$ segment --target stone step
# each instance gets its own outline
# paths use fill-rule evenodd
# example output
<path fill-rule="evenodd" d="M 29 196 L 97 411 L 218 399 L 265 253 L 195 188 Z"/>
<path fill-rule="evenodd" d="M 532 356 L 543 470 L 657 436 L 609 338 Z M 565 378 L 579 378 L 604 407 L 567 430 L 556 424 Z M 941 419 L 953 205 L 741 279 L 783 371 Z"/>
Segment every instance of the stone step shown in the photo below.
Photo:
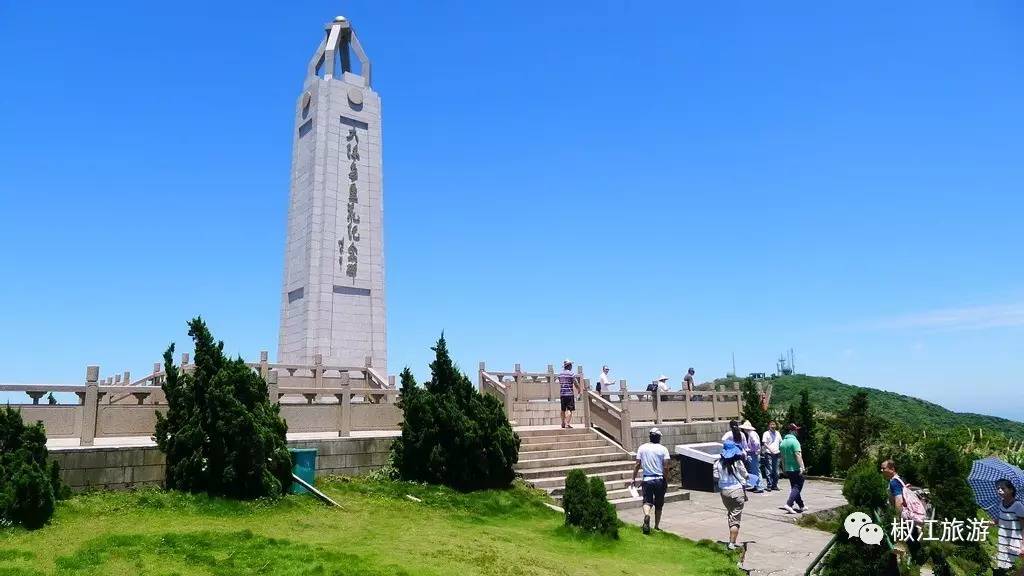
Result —
<path fill-rule="evenodd" d="M 641 507 L 643 503 L 641 498 L 633 498 L 627 494 L 626 498 L 610 500 L 617 510 L 637 508 Z M 683 501 L 687 501 L 691 498 L 689 492 L 683 491 L 668 491 L 665 496 L 665 503 Z"/>
<path fill-rule="evenodd" d="M 625 473 L 621 477 L 604 481 L 605 489 L 609 494 L 615 491 L 626 490 L 631 482 L 631 474 Z M 560 485 L 553 487 L 543 488 L 551 497 L 560 498 L 564 492 L 565 488 L 564 482 Z"/>
<path fill-rule="evenodd" d="M 554 475 L 547 477 L 536 477 L 529 481 L 535 488 L 560 492 L 564 490 L 565 480 L 565 474 L 560 476 Z M 604 471 L 587 474 L 588 478 L 597 477 L 601 478 L 605 481 L 606 485 L 610 482 L 628 482 L 632 476 L 632 466 L 628 470 L 624 468 L 619 470 Z"/>
<path fill-rule="evenodd" d="M 520 448 L 520 454 L 527 451 L 556 450 L 575 448 L 590 448 L 598 446 L 607 446 L 611 445 L 604 439 L 588 439 L 542 442 L 527 442 L 524 438 Z"/>
<path fill-rule="evenodd" d="M 590 430 L 580 427 L 575 427 L 568 429 L 555 428 L 547 429 L 521 430 L 516 431 L 521 438 L 529 438 L 541 436 L 556 437 L 563 438 L 569 436 L 577 436 L 575 435 L 585 436 L 593 434 Z"/>
<path fill-rule="evenodd" d="M 608 461 L 585 464 L 554 466 L 542 468 L 532 468 L 516 470 L 522 475 L 524 479 L 531 483 L 533 479 L 556 477 L 561 476 L 564 485 L 564 477 L 573 469 L 577 468 L 583 470 L 586 475 L 594 474 L 604 472 L 612 472 L 616 471 L 628 474 L 632 474 L 633 461 L 630 460 L 620 461 Z"/>
<path fill-rule="evenodd" d="M 521 458 L 516 466 L 516 470 L 523 471 L 539 468 L 560 467 L 612 462 L 632 464 L 627 453 L 616 451 L 609 447 L 606 451 L 595 454 L 569 455 L 548 458 L 526 459 Z"/>
<path fill-rule="evenodd" d="M 520 403 L 514 403 L 512 408 L 513 412 L 519 413 L 520 412 L 545 411 L 560 411 L 561 409 L 560 401 L 556 401 L 554 402 Z"/>
<path fill-rule="evenodd" d="M 513 419 L 518 426 L 559 426 L 561 422 L 560 416 L 556 415 L 549 417 L 538 416 L 536 417 L 525 417 L 522 415 L 516 415 Z M 577 422 L 573 425 L 583 426 Z"/>
<path fill-rule="evenodd" d="M 580 456 L 607 453 L 615 449 L 604 443 L 596 446 L 580 448 L 558 448 L 547 450 L 536 450 L 532 449 L 523 451 L 522 446 L 519 453 L 519 461 L 528 460 L 547 459 L 565 456 Z"/>
<path fill-rule="evenodd" d="M 629 493 L 627 488 L 623 490 L 608 494 L 609 500 L 617 510 L 637 508 L 641 507 L 643 502 L 641 497 L 633 498 Z M 665 498 L 666 503 L 681 501 L 688 501 L 690 498 L 689 492 L 678 490 L 676 491 L 670 491 L 666 493 Z M 561 496 L 556 500 L 561 507 Z"/>

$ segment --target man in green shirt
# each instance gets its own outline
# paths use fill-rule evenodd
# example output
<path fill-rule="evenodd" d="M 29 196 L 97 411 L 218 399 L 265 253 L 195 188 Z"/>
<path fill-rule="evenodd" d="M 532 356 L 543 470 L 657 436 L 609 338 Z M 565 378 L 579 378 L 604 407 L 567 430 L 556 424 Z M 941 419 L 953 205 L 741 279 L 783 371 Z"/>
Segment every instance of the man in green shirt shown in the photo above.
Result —
<path fill-rule="evenodd" d="M 788 432 L 779 446 L 782 457 L 783 470 L 790 483 L 791 488 L 789 497 L 784 508 L 789 513 L 802 513 L 805 509 L 801 494 L 804 482 L 805 469 L 800 444 L 795 434 L 801 428 L 794 423 L 789 423 Z M 794 503 L 798 506 L 794 509 Z"/>

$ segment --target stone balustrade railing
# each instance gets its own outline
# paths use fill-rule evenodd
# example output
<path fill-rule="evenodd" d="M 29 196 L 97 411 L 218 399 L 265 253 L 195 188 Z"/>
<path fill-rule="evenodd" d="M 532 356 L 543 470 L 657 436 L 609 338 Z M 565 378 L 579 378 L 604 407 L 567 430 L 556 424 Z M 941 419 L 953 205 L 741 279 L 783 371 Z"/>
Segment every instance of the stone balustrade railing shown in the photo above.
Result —
<path fill-rule="evenodd" d="M 327 366 L 316 363 L 310 366 L 267 363 L 265 355 L 261 355 L 261 362 L 248 364 L 265 376 L 269 399 L 281 405 L 281 414 L 288 423 L 290 433 L 335 433 L 346 437 L 353 431 L 400 429 L 402 414 L 397 405 L 398 393 L 392 380 L 386 380 L 370 366 L 360 367 Z M 166 398 L 160 386 L 166 376 L 155 367 L 154 373 L 133 383 L 128 375 L 99 379 L 99 366 L 89 366 L 85 385 L 31 384 L 0 384 L 0 392 L 24 393 L 32 400 L 32 404 L 12 404 L 26 422 L 43 422 L 49 439 L 77 438 L 82 446 L 93 445 L 96 438 L 145 437 L 155 434 L 156 414 L 167 410 Z M 40 399 L 52 393 L 72 393 L 78 396 L 77 404 L 41 403 Z M 195 364 L 189 364 L 187 355 L 182 356 L 182 369 L 190 372 Z"/>
<path fill-rule="evenodd" d="M 481 362 L 479 366 L 479 374 L 482 392 L 483 390 L 485 374 L 489 380 L 502 384 L 508 388 L 511 396 L 510 402 L 526 402 L 540 400 L 557 401 L 560 394 L 558 378 L 553 365 L 548 364 L 546 372 L 525 372 L 521 370 L 521 364 L 516 364 L 513 371 L 497 371 L 487 370 L 485 363 Z M 577 369 L 576 373 L 586 389 L 589 389 L 589 380 L 585 377 L 582 364 Z"/>

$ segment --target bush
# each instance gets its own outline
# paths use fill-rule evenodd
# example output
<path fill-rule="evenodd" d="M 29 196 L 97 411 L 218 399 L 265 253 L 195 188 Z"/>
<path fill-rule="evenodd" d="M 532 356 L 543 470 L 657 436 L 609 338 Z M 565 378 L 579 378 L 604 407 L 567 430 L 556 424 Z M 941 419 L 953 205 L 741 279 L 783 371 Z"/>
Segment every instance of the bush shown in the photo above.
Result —
<path fill-rule="evenodd" d="M 603 481 L 598 476 L 588 479 L 583 471 L 579 469 L 572 469 L 567 477 L 565 489 L 562 502 L 565 513 L 565 525 L 580 527 L 586 531 L 600 534 L 612 538 L 618 539 L 618 519 L 614 506 L 608 501 L 606 489 Z"/>
<path fill-rule="evenodd" d="M 514 478 L 520 440 L 510 426 L 502 404 L 494 397 L 480 394 L 467 377 L 453 365 L 443 335 L 434 347 L 435 359 L 431 364 L 431 380 L 422 387 L 418 386 L 408 368 L 402 371 L 400 407 L 403 411 L 402 435 L 392 443 L 391 452 L 399 477 L 405 480 L 443 484 L 462 491 L 508 487 Z"/>
<path fill-rule="evenodd" d="M 563 494 L 562 504 L 565 514 L 565 525 L 582 526 L 589 502 L 590 486 L 585 473 L 580 469 L 572 469 L 566 477 L 565 488 Z"/>
<path fill-rule="evenodd" d="M 872 511 L 883 507 L 888 503 L 887 480 L 871 460 L 864 460 L 851 468 L 844 482 L 842 493 L 848 502 L 855 507 Z"/>
<path fill-rule="evenodd" d="M 17 523 L 31 529 L 36 529 L 46 524 L 52 516 L 56 499 L 66 496 L 68 489 L 59 479 L 59 465 L 55 462 L 47 462 L 48 457 L 45 430 L 41 423 L 26 426 L 22 420 L 20 413 L 8 407 L 0 407 L 0 524 Z"/>
<path fill-rule="evenodd" d="M 838 537 L 834 545 L 822 563 L 821 576 L 857 576 L 874 575 L 896 576 L 900 573 L 893 556 L 884 542 L 880 545 L 867 545 L 858 538 L 849 538 L 844 528 L 840 527 L 837 533 Z"/>
<path fill-rule="evenodd" d="M 173 363 L 173 343 L 164 354 L 166 380 L 162 387 L 168 400 L 167 415 L 157 414 L 156 437 L 159 448 L 166 456 L 166 487 L 173 489 L 244 499 L 281 495 L 291 483 L 291 457 L 286 446 L 287 425 L 280 416 L 280 407 L 269 400 L 266 382 L 239 358 L 232 360 L 223 355 L 223 342 L 216 342 L 201 318 L 195 318 L 187 324 L 195 346 L 195 371 L 183 374 Z"/>

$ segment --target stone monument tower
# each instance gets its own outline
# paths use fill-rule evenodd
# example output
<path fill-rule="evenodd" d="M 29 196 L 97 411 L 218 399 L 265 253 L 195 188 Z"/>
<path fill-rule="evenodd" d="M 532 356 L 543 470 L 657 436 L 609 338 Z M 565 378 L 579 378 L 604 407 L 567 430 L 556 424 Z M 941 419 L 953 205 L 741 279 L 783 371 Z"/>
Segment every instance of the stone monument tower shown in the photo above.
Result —
<path fill-rule="evenodd" d="M 371 86 L 371 66 L 350 23 L 343 16 L 326 25 L 324 38 L 311 59 L 295 111 L 290 197 L 281 310 L 278 362 L 312 364 L 317 354 L 325 365 L 364 367 L 368 357 L 378 373 L 386 376 L 386 341 L 381 160 L 381 101 Z M 354 73 L 351 52 L 358 58 L 359 71 Z"/>

